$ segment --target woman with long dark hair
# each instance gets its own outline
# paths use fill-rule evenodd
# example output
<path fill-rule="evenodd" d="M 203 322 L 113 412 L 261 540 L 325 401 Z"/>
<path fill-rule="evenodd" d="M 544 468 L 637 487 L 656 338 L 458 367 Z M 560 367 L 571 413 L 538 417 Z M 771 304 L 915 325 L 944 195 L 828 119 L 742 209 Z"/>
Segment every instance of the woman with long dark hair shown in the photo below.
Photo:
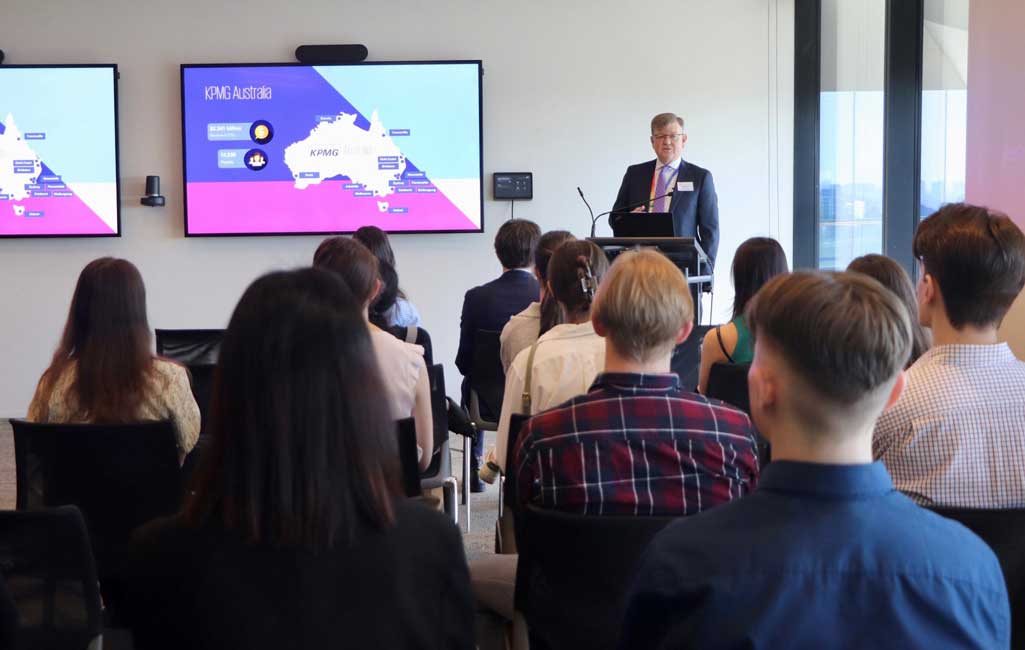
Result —
<path fill-rule="evenodd" d="M 875 279 L 896 295 L 908 309 L 912 326 L 912 354 L 905 367 L 909 367 L 931 347 L 931 334 L 920 324 L 917 298 L 915 288 L 909 276 L 903 267 L 894 260 L 886 256 L 877 254 L 869 254 L 857 258 L 850 263 L 846 270 L 862 273 Z"/>
<path fill-rule="evenodd" d="M 590 241 L 569 241 L 556 248 L 548 266 L 548 290 L 558 303 L 563 315 L 563 323 L 555 326 L 543 335 L 532 345 L 519 353 L 507 371 L 505 391 L 496 439 L 495 463 L 504 468 L 507 446 L 515 443 L 509 439 L 509 424 L 512 413 L 533 414 L 560 404 L 570 398 L 586 392 L 604 365 L 605 343 L 596 333 L 590 318 L 591 305 L 599 283 L 610 266 L 604 252 Z M 528 367 L 531 381 L 527 386 Z"/>
<path fill-rule="evenodd" d="M 399 286 L 395 256 L 386 232 L 375 226 L 364 226 L 355 231 L 353 238 L 363 244 L 378 260 L 384 288 L 370 308 L 371 321 L 383 328 L 394 327 L 422 327 L 420 314 Z"/>
<path fill-rule="evenodd" d="M 788 263 L 786 255 L 778 241 L 765 237 L 754 237 L 743 242 L 735 253 L 731 271 L 735 290 L 732 318 L 728 323 L 715 327 L 706 334 L 702 343 L 699 383 L 699 392 L 705 392 L 711 367 L 716 363 L 750 364 L 753 358 L 753 339 L 743 313 L 748 303 L 761 287 L 774 277 L 788 272 Z"/>
<path fill-rule="evenodd" d="M 49 366 L 41 377 L 28 411 L 28 419 L 36 422 L 113 424 L 169 419 L 174 422 L 178 435 L 179 462 L 196 444 L 200 427 L 200 413 L 192 393 L 186 369 L 171 361 L 157 357 L 151 352 L 152 334 L 148 324 L 145 287 L 138 269 L 127 260 L 105 257 L 90 262 L 81 272 L 74 292 L 62 336 Z"/>
<path fill-rule="evenodd" d="M 362 306 L 374 352 L 385 383 L 381 395 L 395 420 L 411 417 L 415 420 L 417 441 L 421 451 L 420 469 L 425 470 L 431 463 L 434 437 L 429 378 L 425 362 L 423 347 L 400 340 L 374 322 L 370 316 L 370 307 L 384 286 L 379 271 L 379 263 L 368 249 L 357 240 L 343 237 L 329 237 L 322 242 L 314 254 L 313 265 L 333 272 L 341 278 L 357 301 Z"/>
<path fill-rule="evenodd" d="M 539 238 L 534 258 L 534 272 L 540 287 L 539 301 L 532 303 L 521 312 L 512 316 L 501 331 L 501 358 L 503 367 L 506 371 L 521 350 L 530 346 L 542 335 L 555 326 L 563 322 L 562 311 L 557 301 L 547 289 L 547 280 L 548 264 L 555 250 L 565 242 L 575 240 L 574 236 L 566 230 L 548 231 Z"/>
<path fill-rule="evenodd" d="M 249 286 L 235 310 L 224 338 L 214 380 L 209 427 L 211 439 L 182 514 L 150 524 L 136 535 L 131 610 L 137 648 L 255 649 L 357 647 L 388 648 L 473 648 L 472 608 L 463 548 L 458 530 L 439 513 L 396 496 L 395 424 L 381 398 L 384 388 L 362 312 L 364 308 L 336 275 L 318 268 L 268 274 Z"/>

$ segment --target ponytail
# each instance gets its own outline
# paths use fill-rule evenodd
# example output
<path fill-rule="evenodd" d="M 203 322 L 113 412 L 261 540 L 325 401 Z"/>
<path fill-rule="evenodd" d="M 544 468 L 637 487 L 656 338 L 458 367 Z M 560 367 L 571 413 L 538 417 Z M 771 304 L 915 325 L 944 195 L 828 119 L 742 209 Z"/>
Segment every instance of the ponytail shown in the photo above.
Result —
<path fill-rule="evenodd" d="M 576 241 L 566 243 L 559 247 L 551 259 L 548 271 L 551 292 L 564 310 L 569 314 L 589 311 L 599 284 L 608 267 L 608 261 L 601 249 L 590 241 Z"/>

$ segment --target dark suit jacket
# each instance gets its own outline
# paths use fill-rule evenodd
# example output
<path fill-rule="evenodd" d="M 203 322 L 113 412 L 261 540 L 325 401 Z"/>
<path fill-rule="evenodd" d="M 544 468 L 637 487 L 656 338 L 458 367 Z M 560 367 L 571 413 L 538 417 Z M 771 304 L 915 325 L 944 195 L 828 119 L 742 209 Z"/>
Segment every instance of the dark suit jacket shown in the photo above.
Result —
<path fill-rule="evenodd" d="M 673 216 L 675 235 L 683 237 L 696 237 L 713 264 L 717 251 L 719 235 L 717 197 L 711 173 L 705 169 L 683 160 L 675 182 L 693 182 L 693 191 L 674 191 L 670 203 L 669 210 Z M 651 186 L 657 160 L 653 160 L 628 167 L 614 205 L 615 211 L 642 203 L 650 198 Z"/>
<path fill-rule="evenodd" d="M 533 274 L 516 270 L 504 273 L 494 280 L 466 292 L 462 309 L 459 346 L 455 363 L 462 375 L 467 378 L 473 369 L 473 359 L 476 331 L 481 330 L 489 330 L 500 331 L 511 317 L 524 309 L 531 303 L 539 300 L 539 285 Z M 500 359 L 496 359 L 496 363 L 500 363 Z"/>

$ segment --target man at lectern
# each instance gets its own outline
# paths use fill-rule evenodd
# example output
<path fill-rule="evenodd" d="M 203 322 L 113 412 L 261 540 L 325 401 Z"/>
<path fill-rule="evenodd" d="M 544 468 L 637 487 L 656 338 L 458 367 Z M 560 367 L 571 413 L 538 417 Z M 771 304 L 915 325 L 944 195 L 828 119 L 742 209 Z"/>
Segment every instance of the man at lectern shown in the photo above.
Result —
<path fill-rule="evenodd" d="M 640 212 L 669 212 L 673 218 L 675 236 L 697 237 L 713 265 L 716 255 L 719 235 L 717 197 L 711 173 L 705 169 L 683 160 L 682 153 L 687 139 L 683 119 L 672 113 L 661 113 L 651 120 L 651 143 L 657 159 L 628 167 L 614 204 L 614 210 Z"/>

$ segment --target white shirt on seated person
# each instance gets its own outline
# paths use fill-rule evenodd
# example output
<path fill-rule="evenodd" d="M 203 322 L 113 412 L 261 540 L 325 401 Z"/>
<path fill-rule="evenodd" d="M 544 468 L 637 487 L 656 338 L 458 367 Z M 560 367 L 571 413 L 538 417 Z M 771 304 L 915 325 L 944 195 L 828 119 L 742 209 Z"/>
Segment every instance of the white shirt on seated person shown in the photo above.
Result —
<path fill-rule="evenodd" d="M 578 395 L 586 393 L 605 363 L 605 341 L 595 333 L 593 325 L 589 319 L 585 323 L 557 325 L 538 339 L 532 370 L 530 396 L 530 415 L 556 406 Z M 531 346 L 519 352 L 507 372 L 504 397 L 497 433 L 495 460 L 503 469 L 507 452 L 510 420 L 512 413 L 520 413 Z"/>
<path fill-rule="evenodd" d="M 530 347 L 539 337 L 541 313 L 541 302 L 533 302 L 522 311 L 512 316 L 503 328 L 500 335 L 501 351 L 501 359 L 504 371 L 508 372 L 509 368 L 520 351 Z"/>
<path fill-rule="evenodd" d="M 391 418 L 397 420 L 412 417 L 416 420 L 417 440 L 420 451 L 421 471 L 428 465 L 433 448 L 433 426 L 429 390 L 429 380 L 422 346 L 408 343 L 399 339 L 390 333 L 370 324 L 369 329 L 372 343 L 386 393 L 386 399 Z M 418 390 L 422 397 L 420 407 L 425 413 L 417 413 L 417 402 Z"/>

